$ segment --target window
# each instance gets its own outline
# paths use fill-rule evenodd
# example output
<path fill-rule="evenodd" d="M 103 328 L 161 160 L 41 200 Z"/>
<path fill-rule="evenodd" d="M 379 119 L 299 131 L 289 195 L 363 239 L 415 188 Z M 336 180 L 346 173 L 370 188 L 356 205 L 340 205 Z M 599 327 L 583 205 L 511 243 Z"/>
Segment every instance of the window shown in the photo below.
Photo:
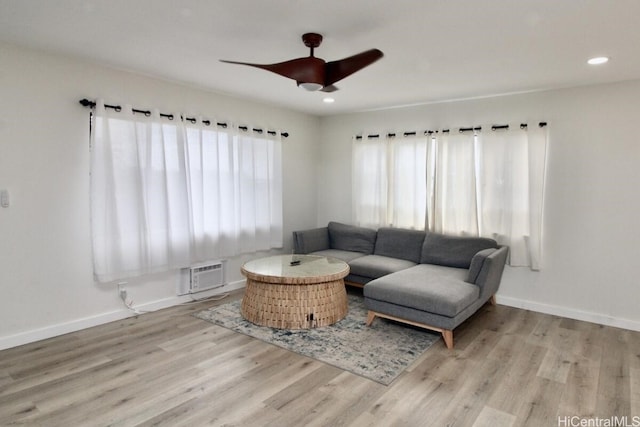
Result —
<path fill-rule="evenodd" d="M 220 130 L 197 121 L 193 123 L 163 119 L 156 111 L 148 117 L 134 113 L 129 106 L 119 112 L 107 112 L 102 104 L 97 103 L 92 129 L 91 174 L 91 211 L 94 269 L 96 277 L 101 282 L 188 266 L 192 263 L 282 246 L 282 199 L 281 150 L 279 136 L 256 138 L 240 131 Z"/>
<path fill-rule="evenodd" d="M 429 136 L 397 138 L 354 138 L 352 163 L 353 213 L 355 224 L 369 227 L 392 226 L 427 230 L 448 234 L 490 237 L 510 247 L 510 264 L 514 266 L 529 266 L 534 269 L 540 269 L 542 216 L 542 203 L 546 146 L 546 128 L 528 129 L 524 127 L 513 130 L 504 129 L 481 132 L 440 132 Z"/>

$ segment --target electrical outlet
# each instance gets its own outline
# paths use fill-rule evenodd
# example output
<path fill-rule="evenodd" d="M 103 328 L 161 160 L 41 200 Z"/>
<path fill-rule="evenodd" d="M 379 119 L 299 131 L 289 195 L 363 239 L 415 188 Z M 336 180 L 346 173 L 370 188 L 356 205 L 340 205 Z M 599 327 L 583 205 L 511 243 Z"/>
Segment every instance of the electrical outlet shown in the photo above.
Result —
<path fill-rule="evenodd" d="M 0 190 L 0 205 L 4 208 L 8 208 L 10 205 L 10 199 L 8 190 L 2 189 L 4 190 Z"/>
<path fill-rule="evenodd" d="M 123 301 L 126 303 L 127 301 L 127 291 L 125 287 L 125 285 L 128 283 L 126 282 L 122 282 L 118 283 L 118 294 L 122 300 Z"/>

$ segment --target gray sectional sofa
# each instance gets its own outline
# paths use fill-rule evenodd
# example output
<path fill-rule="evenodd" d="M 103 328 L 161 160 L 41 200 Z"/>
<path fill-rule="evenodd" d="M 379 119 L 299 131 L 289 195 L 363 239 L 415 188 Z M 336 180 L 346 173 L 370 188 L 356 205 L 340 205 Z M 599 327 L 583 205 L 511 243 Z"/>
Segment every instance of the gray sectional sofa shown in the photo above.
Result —
<path fill-rule="evenodd" d="M 341 259 L 350 265 L 350 273 L 345 279 L 346 284 L 362 287 L 366 306 L 368 310 L 367 325 L 371 325 L 377 316 L 414 325 L 442 333 L 446 346 L 453 349 L 453 330 L 488 301 L 494 303 L 508 254 L 508 249 L 487 238 L 451 236 L 421 231 L 396 228 L 382 228 L 375 230 L 330 221 L 327 227 L 293 232 L 294 253 L 319 255 Z"/>

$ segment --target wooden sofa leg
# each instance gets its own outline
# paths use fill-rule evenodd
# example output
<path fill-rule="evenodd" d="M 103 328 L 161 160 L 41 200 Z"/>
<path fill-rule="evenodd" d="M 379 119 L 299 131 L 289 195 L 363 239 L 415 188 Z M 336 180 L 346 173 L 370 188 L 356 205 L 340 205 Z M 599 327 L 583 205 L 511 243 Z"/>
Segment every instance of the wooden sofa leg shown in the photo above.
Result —
<path fill-rule="evenodd" d="M 371 325 L 375 319 L 376 315 L 375 312 L 371 311 L 368 311 L 367 319 L 366 322 L 366 326 L 371 326 Z"/>
<path fill-rule="evenodd" d="M 453 348 L 453 331 L 451 330 L 442 330 L 442 333 L 445 344 L 447 348 L 447 349 L 452 350 Z"/>
<path fill-rule="evenodd" d="M 447 330 L 417 322 L 415 322 L 404 319 L 390 315 L 369 310 L 367 316 L 366 325 L 370 327 L 376 317 L 384 318 L 404 323 L 423 328 L 442 333 L 446 348 L 452 351 L 454 342 L 453 341 L 453 330 Z"/>
<path fill-rule="evenodd" d="M 497 304 L 496 299 L 495 293 L 490 299 L 490 304 L 495 306 Z"/>

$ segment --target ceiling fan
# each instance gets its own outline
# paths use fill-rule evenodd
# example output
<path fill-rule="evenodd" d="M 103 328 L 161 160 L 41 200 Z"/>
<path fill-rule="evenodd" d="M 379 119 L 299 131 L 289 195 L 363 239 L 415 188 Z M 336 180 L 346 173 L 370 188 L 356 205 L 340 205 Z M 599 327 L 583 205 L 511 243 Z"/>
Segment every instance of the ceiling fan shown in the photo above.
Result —
<path fill-rule="evenodd" d="M 227 63 L 245 65 L 269 71 L 297 81 L 298 86 L 310 91 L 317 91 L 332 92 L 339 89 L 333 84 L 362 69 L 383 57 L 383 53 L 377 49 L 371 49 L 340 60 L 328 62 L 314 56 L 314 49 L 320 46 L 323 39 L 322 35 L 315 33 L 307 33 L 302 36 L 303 43 L 310 48 L 310 56 L 272 64 L 257 64 L 224 60 L 220 61 Z"/>

